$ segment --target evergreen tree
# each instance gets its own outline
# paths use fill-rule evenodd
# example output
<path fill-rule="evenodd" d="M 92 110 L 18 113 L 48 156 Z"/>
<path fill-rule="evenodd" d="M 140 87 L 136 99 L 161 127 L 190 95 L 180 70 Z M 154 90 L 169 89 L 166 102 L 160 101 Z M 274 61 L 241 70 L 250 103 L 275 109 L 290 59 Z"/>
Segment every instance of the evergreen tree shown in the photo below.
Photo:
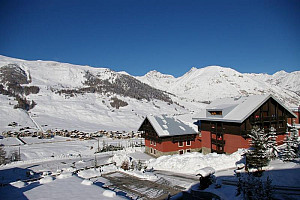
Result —
<path fill-rule="evenodd" d="M 269 159 L 276 159 L 274 158 L 278 157 L 278 151 L 279 153 L 277 146 L 276 137 L 277 139 L 276 130 L 274 127 L 271 127 L 268 134 L 268 139 L 267 146 Z"/>
<path fill-rule="evenodd" d="M 296 159 L 296 155 L 293 148 L 292 149 L 293 145 L 293 141 L 291 140 L 291 136 L 290 136 L 287 134 L 284 141 L 285 146 L 281 153 L 281 156 L 284 161 L 290 161 L 294 159 L 295 157 Z"/>
<path fill-rule="evenodd" d="M 0 165 L 3 164 L 7 163 L 6 162 L 6 153 L 3 148 L 4 147 L 0 146 Z"/>
<path fill-rule="evenodd" d="M 296 128 L 294 123 L 293 122 L 292 127 L 290 131 L 290 136 L 292 149 L 293 149 L 295 154 L 298 155 L 299 151 L 299 142 L 298 137 L 299 139 L 299 134 L 297 128 Z"/>
<path fill-rule="evenodd" d="M 241 174 L 238 179 L 237 191 L 236 196 L 240 196 L 241 194 L 242 199 L 249 200 L 269 200 L 273 199 L 273 191 L 272 182 L 270 178 L 268 176 L 266 181 L 262 181 L 262 179 L 258 177 L 255 177 L 252 173 L 248 173 L 246 174 Z"/>
<path fill-rule="evenodd" d="M 267 166 L 269 162 L 269 158 L 267 150 L 268 150 L 268 139 L 269 141 L 267 134 L 264 133 L 264 129 L 260 129 L 256 127 L 251 130 L 251 134 L 249 134 L 249 136 L 251 139 L 251 147 L 247 154 L 246 155 L 247 163 L 247 167 L 250 168 L 255 168 L 261 171 L 262 167 Z"/>

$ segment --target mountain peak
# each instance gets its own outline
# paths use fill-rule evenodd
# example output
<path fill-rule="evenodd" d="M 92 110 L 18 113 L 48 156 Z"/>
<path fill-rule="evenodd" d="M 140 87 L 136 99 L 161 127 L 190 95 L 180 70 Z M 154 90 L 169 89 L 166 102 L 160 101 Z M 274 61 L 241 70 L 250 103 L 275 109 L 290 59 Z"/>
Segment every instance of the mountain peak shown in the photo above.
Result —
<path fill-rule="evenodd" d="M 273 76 L 280 76 L 285 75 L 288 73 L 286 71 L 282 70 L 279 71 L 273 74 Z"/>
<path fill-rule="evenodd" d="M 174 78 L 174 76 L 166 74 L 161 74 L 163 73 L 156 71 L 158 70 L 151 70 L 153 71 L 149 71 L 146 75 L 145 73 L 145 76 L 150 77 L 165 78 Z"/>
<path fill-rule="evenodd" d="M 193 72 L 199 69 L 195 67 L 192 67 L 188 72 L 188 73 Z"/>

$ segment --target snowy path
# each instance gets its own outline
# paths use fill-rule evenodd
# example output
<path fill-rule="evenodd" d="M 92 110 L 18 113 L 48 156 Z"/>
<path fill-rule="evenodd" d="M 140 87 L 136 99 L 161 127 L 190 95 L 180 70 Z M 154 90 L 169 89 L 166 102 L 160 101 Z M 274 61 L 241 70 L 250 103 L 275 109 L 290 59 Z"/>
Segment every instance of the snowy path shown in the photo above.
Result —
<path fill-rule="evenodd" d="M 43 132 L 44 134 L 44 131 L 42 127 L 31 117 L 28 111 L 23 110 L 21 111 L 25 111 L 24 112 L 29 118 L 39 131 Z"/>

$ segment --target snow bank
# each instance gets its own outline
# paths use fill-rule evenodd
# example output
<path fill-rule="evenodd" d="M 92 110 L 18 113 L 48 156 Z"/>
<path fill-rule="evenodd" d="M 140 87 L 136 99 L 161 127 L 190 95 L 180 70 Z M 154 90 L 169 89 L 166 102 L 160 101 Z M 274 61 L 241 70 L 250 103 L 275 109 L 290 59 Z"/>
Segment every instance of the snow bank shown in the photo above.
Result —
<path fill-rule="evenodd" d="M 47 176 L 39 180 L 40 184 L 44 184 L 52 182 L 54 179 L 52 176 Z"/>
<path fill-rule="evenodd" d="M 68 178 L 73 176 L 74 175 L 70 172 L 64 172 L 57 176 L 58 179 L 63 179 Z"/>
<path fill-rule="evenodd" d="M 28 185 L 26 184 L 28 183 L 21 181 L 17 181 L 15 182 L 11 182 L 10 185 L 11 185 L 18 188 L 22 188 Z"/>
<path fill-rule="evenodd" d="M 112 158 L 110 158 L 108 162 L 116 162 L 116 166 L 121 166 L 124 161 L 132 162 L 130 161 L 135 160 L 136 160 L 135 158 L 130 155 L 131 154 L 137 153 L 144 152 L 144 148 L 138 148 L 134 147 L 136 148 L 126 148 L 123 150 L 116 152 Z"/>
<path fill-rule="evenodd" d="M 88 170 L 79 171 L 78 174 L 79 177 L 87 179 L 92 177 L 101 176 L 101 174 L 99 170 L 92 169 L 88 169 Z"/>
<path fill-rule="evenodd" d="M 62 171 L 67 172 L 75 172 L 76 170 L 76 168 L 70 167 L 66 168 L 62 168 Z"/>
<path fill-rule="evenodd" d="M 196 152 L 182 155 L 172 155 L 164 156 L 154 159 L 149 160 L 148 167 L 149 169 L 152 168 L 156 170 L 162 170 L 175 172 L 180 173 L 196 174 L 198 170 L 207 167 L 213 167 L 216 171 L 223 170 L 230 168 L 236 168 L 236 162 L 242 159 L 243 150 L 239 151 L 229 155 L 212 153 L 205 155 Z"/>
<path fill-rule="evenodd" d="M 109 197 L 113 198 L 116 197 L 116 193 L 114 191 L 106 190 L 103 192 L 103 196 Z"/>
<path fill-rule="evenodd" d="M 112 172 L 117 171 L 117 167 L 114 165 L 109 165 L 107 166 L 103 166 L 101 169 L 103 174 L 104 173 L 108 173 Z"/>
<path fill-rule="evenodd" d="M 92 185 L 94 183 L 91 181 L 86 179 L 82 181 L 81 184 L 86 185 Z"/>
<path fill-rule="evenodd" d="M 125 161 L 129 162 L 130 160 L 129 156 L 127 154 L 117 153 L 116 155 L 115 153 L 113 157 L 109 159 L 109 162 L 115 162 L 117 167 L 118 166 L 120 167 L 124 161 Z"/>

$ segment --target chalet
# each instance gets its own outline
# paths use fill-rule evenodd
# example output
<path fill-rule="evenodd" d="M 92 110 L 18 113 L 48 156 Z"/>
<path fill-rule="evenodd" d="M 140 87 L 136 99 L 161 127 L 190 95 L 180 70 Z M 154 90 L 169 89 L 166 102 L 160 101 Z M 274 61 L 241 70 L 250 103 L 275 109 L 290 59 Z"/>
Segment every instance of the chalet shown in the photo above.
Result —
<path fill-rule="evenodd" d="M 282 103 L 271 95 L 255 95 L 253 96 L 235 98 L 227 98 L 215 100 L 199 113 L 194 116 L 193 119 L 197 120 L 198 129 L 201 133 L 202 149 L 203 153 L 217 152 L 218 153 L 232 153 L 236 151 L 240 148 L 248 148 L 250 139 L 246 136 L 251 132 L 252 128 L 256 126 L 262 128 L 267 132 L 271 126 L 276 129 L 278 143 L 282 144 L 287 128 L 288 118 L 296 118 L 297 116 Z"/>
<path fill-rule="evenodd" d="M 200 151 L 201 149 L 201 143 L 197 131 L 189 125 L 179 120 L 172 117 L 166 115 L 156 116 L 148 115 L 140 126 L 139 131 L 142 131 L 142 135 L 145 139 L 145 152 L 153 156 L 158 157 L 164 155 L 178 154 L 182 154 L 187 152 Z"/>

